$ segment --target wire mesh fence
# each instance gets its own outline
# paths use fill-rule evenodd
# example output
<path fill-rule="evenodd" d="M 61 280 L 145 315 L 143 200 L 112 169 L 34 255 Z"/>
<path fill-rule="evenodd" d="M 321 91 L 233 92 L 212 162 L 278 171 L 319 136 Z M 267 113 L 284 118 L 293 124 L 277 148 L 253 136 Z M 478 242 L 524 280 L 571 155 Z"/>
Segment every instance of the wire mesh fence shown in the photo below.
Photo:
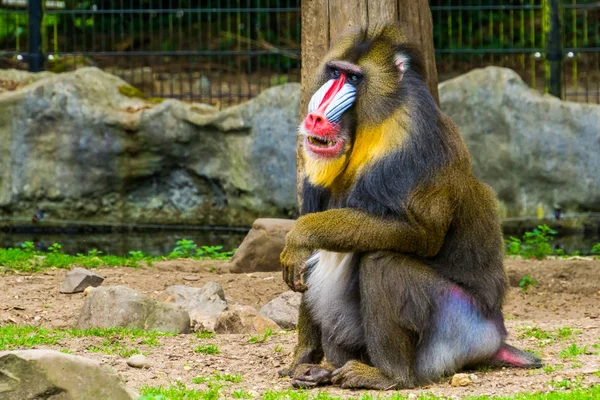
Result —
<path fill-rule="evenodd" d="M 43 69 L 60 73 L 84 66 L 95 66 L 119 76 L 151 97 L 172 97 L 224 107 L 252 98 L 266 88 L 286 82 L 298 82 L 300 78 L 300 0 L 92 0 L 82 1 L 0 0 L 0 68 L 26 69 L 34 63 L 36 54 L 43 55 Z M 550 65 L 560 65 L 560 96 L 567 100 L 600 103 L 600 3 L 594 0 L 431 0 L 437 65 L 440 81 L 456 76 L 478 67 L 497 65 L 515 69 L 530 86 L 547 92 L 557 78 Z M 40 4 L 44 14 L 38 22 L 29 15 L 34 4 Z M 551 23 L 552 11 L 559 19 L 558 27 Z M 550 41 L 552 32 L 558 32 L 559 41 Z M 39 32 L 39 45 L 35 41 L 36 26 Z"/>

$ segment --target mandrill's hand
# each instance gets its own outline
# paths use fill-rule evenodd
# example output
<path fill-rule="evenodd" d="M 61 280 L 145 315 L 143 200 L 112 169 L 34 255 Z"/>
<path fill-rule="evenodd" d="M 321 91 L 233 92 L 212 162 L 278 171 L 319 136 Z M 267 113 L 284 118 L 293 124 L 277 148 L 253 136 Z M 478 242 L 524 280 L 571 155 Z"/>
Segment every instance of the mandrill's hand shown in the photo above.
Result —
<path fill-rule="evenodd" d="M 304 273 L 306 269 L 306 262 L 313 252 L 307 248 L 295 245 L 288 240 L 286 246 L 280 256 L 280 260 L 283 270 L 283 278 L 287 285 L 293 290 L 297 292 L 304 292 L 307 288 L 304 282 Z"/>

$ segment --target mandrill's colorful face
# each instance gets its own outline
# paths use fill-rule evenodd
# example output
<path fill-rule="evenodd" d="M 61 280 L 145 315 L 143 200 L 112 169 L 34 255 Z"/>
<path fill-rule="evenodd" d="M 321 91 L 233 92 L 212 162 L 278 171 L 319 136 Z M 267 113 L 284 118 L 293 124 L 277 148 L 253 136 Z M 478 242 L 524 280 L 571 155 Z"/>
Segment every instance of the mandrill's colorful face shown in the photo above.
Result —
<path fill-rule="evenodd" d="M 308 178 L 315 184 L 329 186 L 349 168 L 344 179 L 353 179 L 361 164 L 386 153 L 384 147 L 391 144 L 390 140 L 398 142 L 398 138 L 388 137 L 401 134 L 387 132 L 387 121 L 402 110 L 403 102 L 406 98 L 403 94 L 407 89 L 406 78 L 413 68 L 421 75 L 420 57 L 413 64 L 414 49 L 407 44 L 399 27 L 387 25 L 358 30 L 341 37 L 333 46 L 321 65 L 315 78 L 315 88 L 308 107 L 308 113 L 299 128 L 299 133 L 303 138 L 304 156 Z M 397 121 L 389 126 L 399 126 Z"/>

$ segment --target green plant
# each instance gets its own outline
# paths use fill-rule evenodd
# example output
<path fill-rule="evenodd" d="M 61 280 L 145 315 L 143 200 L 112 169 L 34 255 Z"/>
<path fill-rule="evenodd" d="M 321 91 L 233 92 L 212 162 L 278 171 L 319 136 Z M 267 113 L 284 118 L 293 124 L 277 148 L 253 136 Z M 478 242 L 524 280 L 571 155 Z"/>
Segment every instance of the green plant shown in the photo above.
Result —
<path fill-rule="evenodd" d="M 588 350 L 587 349 L 588 346 L 586 345 L 582 347 L 578 347 L 577 344 L 573 343 L 568 347 L 564 349 L 559 352 L 559 358 L 567 360 L 575 360 L 579 355 L 586 354 Z"/>
<path fill-rule="evenodd" d="M 185 239 L 181 239 L 176 242 L 176 246 L 173 250 L 169 255 L 169 258 L 190 258 L 196 253 L 197 249 L 197 245 L 191 240 Z"/>
<path fill-rule="evenodd" d="M 34 251 L 35 250 L 35 246 L 33 242 L 27 241 L 19 245 L 21 246 L 21 250 L 27 253 L 30 253 Z"/>
<path fill-rule="evenodd" d="M 220 350 L 217 345 L 211 344 L 206 344 L 204 345 L 199 345 L 195 350 L 195 352 L 203 354 L 220 354 Z"/>
<path fill-rule="evenodd" d="M 61 245 L 58 243 L 53 243 L 48 249 L 49 252 L 51 253 L 58 254 L 62 254 L 62 245 Z"/>
<path fill-rule="evenodd" d="M 88 251 L 88 256 L 91 257 L 97 257 L 103 253 L 103 252 L 96 249 L 93 249 Z"/>
<path fill-rule="evenodd" d="M 528 290 L 531 286 L 537 286 L 538 282 L 538 281 L 534 279 L 529 275 L 527 275 L 523 277 L 519 283 L 519 285 L 524 292 Z"/>
<path fill-rule="evenodd" d="M 553 253 L 553 250 L 551 244 L 553 237 L 557 232 L 546 225 L 540 225 L 532 231 L 525 232 L 521 239 L 512 236 L 506 241 L 507 245 L 507 253 L 510 255 L 519 255 L 525 258 L 533 258 L 542 259 Z"/>
<path fill-rule="evenodd" d="M 206 331 L 201 331 L 203 332 L 198 332 L 196 333 L 196 337 L 200 339 L 210 339 L 214 338 L 215 334 L 214 332 Z"/>
<path fill-rule="evenodd" d="M 223 247 L 221 246 L 203 246 L 196 250 L 196 256 L 200 258 L 206 258 L 216 260 L 227 260 L 233 255 L 234 251 L 230 251 L 226 252 L 221 251 Z"/>
<path fill-rule="evenodd" d="M 279 353 L 283 352 L 284 348 L 283 345 L 279 344 L 274 347 L 274 351 L 275 353 Z"/>
<path fill-rule="evenodd" d="M 273 332 L 270 328 L 266 328 L 266 329 L 263 335 L 253 336 L 252 336 L 248 339 L 249 343 L 262 343 L 266 342 Z"/>
<path fill-rule="evenodd" d="M 600 255 L 600 243 L 596 243 L 592 248 L 591 253 L 595 255 Z"/>
<path fill-rule="evenodd" d="M 582 331 L 577 329 L 575 329 L 568 327 L 562 327 L 557 330 L 557 336 L 562 339 L 567 339 L 571 337 L 573 335 L 578 335 L 582 333 Z"/>

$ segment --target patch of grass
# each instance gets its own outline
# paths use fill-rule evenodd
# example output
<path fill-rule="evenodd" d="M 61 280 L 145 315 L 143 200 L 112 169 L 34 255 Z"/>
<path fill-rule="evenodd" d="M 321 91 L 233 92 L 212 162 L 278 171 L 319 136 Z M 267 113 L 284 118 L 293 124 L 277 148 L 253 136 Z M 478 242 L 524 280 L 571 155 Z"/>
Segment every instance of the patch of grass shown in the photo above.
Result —
<path fill-rule="evenodd" d="M 119 355 L 120 357 L 127 358 L 135 354 L 141 354 L 140 350 L 136 348 L 130 348 L 126 346 L 118 341 L 113 339 L 110 339 L 103 341 L 102 346 L 88 346 L 87 349 L 90 352 L 101 352 L 110 355 Z"/>
<path fill-rule="evenodd" d="M 220 350 L 217 345 L 211 344 L 204 344 L 206 345 L 201 345 L 196 348 L 195 352 L 203 354 L 220 354 Z"/>
<path fill-rule="evenodd" d="M 548 332 L 541 329 L 537 327 L 525 327 L 527 328 L 522 328 L 518 330 L 523 332 L 521 333 L 520 333 L 518 337 L 522 339 L 525 338 L 534 338 L 539 340 L 551 338 L 551 334 Z"/>
<path fill-rule="evenodd" d="M 562 364 L 558 364 L 554 365 L 544 365 L 543 368 L 542 368 L 545 373 L 551 373 L 560 370 L 564 369 L 564 365 Z"/>
<path fill-rule="evenodd" d="M 19 325 L 9 324 L 0 326 L 0 350 L 9 350 L 17 348 L 30 348 L 42 345 L 55 345 L 68 334 L 65 331 L 51 330 L 44 328 L 25 325 Z"/>
<path fill-rule="evenodd" d="M 573 343 L 568 347 L 560 351 L 559 356 L 559 358 L 566 360 L 576 360 L 579 355 L 586 354 L 587 352 L 587 348 L 588 346 L 586 345 L 582 347 L 578 347 L 577 344 Z"/>
<path fill-rule="evenodd" d="M 270 328 L 266 328 L 266 329 L 263 335 L 253 336 L 250 337 L 248 341 L 250 343 L 263 343 L 267 341 L 270 336 L 272 336 L 273 332 Z"/>
<path fill-rule="evenodd" d="M 522 291 L 527 291 L 530 287 L 535 286 L 537 286 L 538 282 L 538 281 L 533 278 L 530 275 L 526 275 L 520 280 L 519 285 L 520 286 Z"/>
<path fill-rule="evenodd" d="M 283 345 L 279 344 L 274 347 L 274 351 L 275 353 L 279 353 L 283 352 L 284 348 Z"/>
<path fill-rule="evenodd" d="M 148 265 L 165 258 L 149 256 L 140 251 L 129 251 L 128 256 L 124 257 L 109 255 L 104 255 L 102 251 L 95 249 L 90 250 L 87 254 L 68 255 L 63 253 L 62 246 L 58 243 L 54 243 L 45 251 L 36 250 L 34 242 L 24 242 L 17 248 L 6 248 L 0 249 L 0 265 L 11 269 L 26 272 L 34 272 L 50 268 L 70 268 L 73 264 L 86 268 L 125 266 L 129 267 L 137 267 L 144 263 Z M 191 240 L 183 239 L 176 242 L 176 248 L 169 254 L 169 258 L 182 258 L 227 260 L 233 255 L 234 251 L 223 251 L 221 246 L 203 246 L 199 247 Z"/>
<path fill-rule="evenodd" d="M 196 337 L 199 339 L 211 339 L 215 337 L 215 333 L 213 332 L 207 331 L 204 331 L 196 333 Z"/>
<path fill-rule="evenodd" d="M 65 330 L 51 330 L 44 328 L 26 325 L 20 325 L 8 324 L 6 325 L 0 325 L 0 350 L 8 350 L 18 348 L 31 348 L 44 345 L 54 345 L 58 344 L 60 340 L 69 337 L 101 337 L 105 339 L 100 346 L 90 346 L 86 349 L 91 352 L 102 352 L 108 354 L 116 354 L 122 357 L 128 357 L 134 354 L 139 354 L 140 350 L 134 347 L 129 346 L 121 341 L 135 342 L 150 346 L 159 346 L 158 337 L 174 335 L 176 333 L 164 333 L 156 331 L 145 331 L 136 329 L 120 328 L 95 328 L 84 330 L 73 329 Z"/>
<path fill-rule="evenodd" d="M 575 329 L 568 327 L 562 327 L 557 330 L 557 336 L 561 339 L 568 339 L 573 335 L 579 335 L 583 332 L 581 330 Z"/>
<path fill-rule="evenodd" d="M 232 398 L 239 399 L 250 399 L 254 397 L 249 393 L 246 391 L 242 389 L 238 389 L 232 393 Z"/>
<path fill-rule="evenodd" d="M 213 376 L 208 377 L 204 376 L 193 377 L 192 382 L 196 384 L 207 383 L 225 382 L 238 383 L 242 381 L 242 376 L 239 374 L 222 374 L 218 372 L 214 372 Z"/>
<path fill-rule="evenodd" d="M 178 382 L 168 387 L 161 386 L 155 387 L 145 386 L 140 389 L 141 396 L 138 400 L 217 400 L 221 398 L 220 391 L 220 387 L 216 386 L 203 391 L 189 388 L 188 389 L 184 383 Z"/>

